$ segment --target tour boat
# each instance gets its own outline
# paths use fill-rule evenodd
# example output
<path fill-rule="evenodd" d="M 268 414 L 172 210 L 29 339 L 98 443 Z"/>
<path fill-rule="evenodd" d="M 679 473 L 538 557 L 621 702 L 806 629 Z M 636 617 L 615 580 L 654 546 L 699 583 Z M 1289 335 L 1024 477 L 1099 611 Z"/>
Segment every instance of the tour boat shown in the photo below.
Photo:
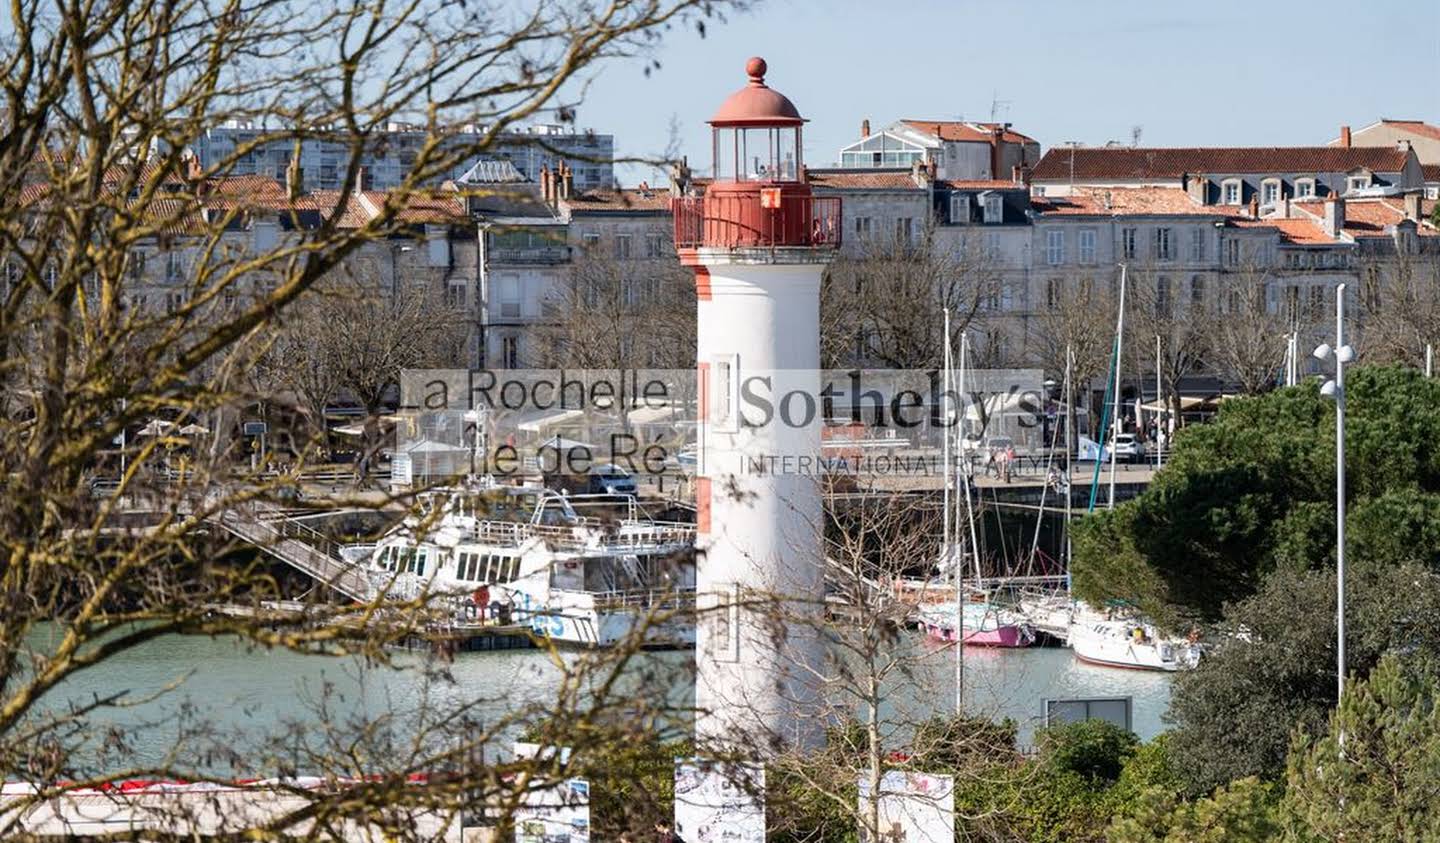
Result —
<path fill-rule="evenodd" d="M 1035 639 L 1034 631 L 1022 618 L 1008 610 L 987 602 L 965 602 L 962 606 L 963 643 L 967 646 L 1010 648 L 1029 646 Z M 940 641 L 955 641 L 955 607 L 952 603 L 927 606 L 919 612 L 921 626 L 929 636 Z"/>
<path fill-rule="evenodd" d="M 1187 640 L 1163 637 L 1151 624 L 1136 620 L 1083 619 L 1078 617 L 1069 631 L 1069 643 L 1078 659 L 1088 663 L 1105 666 L 1156 671 L 1176 671 L 1194 668 L 1198 664 L 1201 652 L 1198 644 Z"/>
<path fill-rule="evenodd" d="M 382 537 L 366 560 L 371 597 L 405 600 L 428 597 L 451 609 L 451 624 L 458 633 L 495 624 L 528 626 L 537 635 L 572 645 L 613 646 L 640 628 L 646 646 L 686 646 L 694 642 L 694 524 L 651 519 L 631 496 L 565 495 L 540 486 L 506 486 L 483 480 L 458 488 L 439 490 L 422 495 L 419 509 Z"/>

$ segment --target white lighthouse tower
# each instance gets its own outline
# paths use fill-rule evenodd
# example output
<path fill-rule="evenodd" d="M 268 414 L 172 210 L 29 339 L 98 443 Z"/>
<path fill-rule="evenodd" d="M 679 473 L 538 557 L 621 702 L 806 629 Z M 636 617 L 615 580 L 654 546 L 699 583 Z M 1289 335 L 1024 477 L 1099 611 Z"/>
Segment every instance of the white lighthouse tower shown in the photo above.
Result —
<path fill-rule="evenodd" d="M 713 118 L 713 180 L 702 196 L 674 200 L 677 249 L 683 262 L 695 269 L 698 299 L 699 461 L 697 468 L 699 626 L 696 649 L 697 738 L 734 750 L 767 752 L 775 748 L 816 743 L 825 724 L 814 713 L 821 657 L 817 624 L 824 600 L 820 458 L 822 420 L 819 361 L 819 291 L 822 274 L 840 242 L 840 199 L 812 197 L 802 162 L 802 117 L 789 99 L 765 85 L 766 61 L 754 57 L 747 62 L 748 85 L 728 98 Z"/>

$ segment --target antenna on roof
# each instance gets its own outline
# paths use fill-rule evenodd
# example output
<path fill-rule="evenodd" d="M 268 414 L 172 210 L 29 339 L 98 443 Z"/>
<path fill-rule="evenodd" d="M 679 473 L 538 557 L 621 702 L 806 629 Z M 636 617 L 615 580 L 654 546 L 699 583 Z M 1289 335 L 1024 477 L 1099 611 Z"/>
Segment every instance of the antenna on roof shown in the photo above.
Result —
<path fill-rule="evenodd" d="M 1139 147 L 1141 138 L 1143 131 L 1143 125 L 1137 124 L 1131 128 L 1132 141 L 1131 146 L 1134 147 Z"/>
<path fill-rule="evenodd" d="M 1000 122 L 999 118 L 1001 114 L 1008 111 L 1011 104 L 1011 100 L 1002 100 L 998 98 L 998 91 L 992 91 L 992 101 L 990 113 L 990 123 Z"/>

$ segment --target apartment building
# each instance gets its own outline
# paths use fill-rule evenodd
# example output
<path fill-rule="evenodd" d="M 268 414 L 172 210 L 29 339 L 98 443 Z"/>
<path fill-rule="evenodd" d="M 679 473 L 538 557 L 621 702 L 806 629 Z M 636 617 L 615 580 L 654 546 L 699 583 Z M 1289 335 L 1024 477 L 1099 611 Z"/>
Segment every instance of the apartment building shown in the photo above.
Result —
<path fill-rule="evenodd" d="M 576 185 L 581 191 L 614 187 L 614 136 L 557 125 L 541 125 L 503 134 L 484 159 L 460 161 L 442 180 L 463 181 L 475 168 L 502 162 L 514 167 L 524 181 L 538 184 L 542 167 L 555 168 L 563 161 L 572 168 Z M 206 168 L 233 159 L 228 171 L 238 175 L 257 174 L 284 180 L 291 169 L 295 141 L 252 124 L 232 121 L 208 130 L 190 149 Z M 422 127 L 394 122 L 380 137 L 368 143 L 360 162 L 365 188 L 382 190 L 397 185 L 414 164 L 416 153 L 430 136 Z M 348 165 L 351 148 L 340 139 L 307 138 L 301 141 L 296 165 L 303 174 L 304 184 L 317 189 L 337 189 Z M 463 126 L 447 135 L 442 144 L 475 143 L 485 127 Z M 245 145 L 260 141 L 255 148 L 244 150 Z"/>
<path fill-rule="evenodd" d="M 1009 179 L 1018 170 L 1034 166 L 1040 159 L 1041 148 L 1038 142 L 1012 129 L 1010 123 L 987 123 L 960 121 L 910 119 L 897 121 L 874 133 L 870 129 L 870 121 L 861 121 L 861 139 L 839 150 L 839 165 L 845 169 L 907 169 L 918 162 L 930 168 L 936 178 L 950 180 L 986 180 Z"/>

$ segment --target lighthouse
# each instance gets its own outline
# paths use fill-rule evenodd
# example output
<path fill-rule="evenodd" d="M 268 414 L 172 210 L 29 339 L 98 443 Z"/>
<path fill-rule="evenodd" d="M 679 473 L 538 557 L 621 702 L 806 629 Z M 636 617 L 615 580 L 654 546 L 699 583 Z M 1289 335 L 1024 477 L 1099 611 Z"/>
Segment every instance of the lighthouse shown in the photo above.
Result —
<path fill-rule="evenodd" d="M 745 67 L 749 83 L 727 99 L 712 118 L 713 179 L 701 196 L 678 197 L 673 204 L 677 253 L 694 270 L 697 289 L 697 554 L 696 731 L 702 744 L 762 755 L 785 747 L 813 745 L 821 739 L 824 721 L 816 716 L 819 671 L 824 670 L 819 624 L 823 618 L 824 572 L 820 462 L 823 415 L 819 365 L 819 296 L 822 274 L 840 244 L 840 199 L 813 197 L 802 161 L 803 119 L 792 101 L 765 84 L 766 61 L 752 57 Z"/>

